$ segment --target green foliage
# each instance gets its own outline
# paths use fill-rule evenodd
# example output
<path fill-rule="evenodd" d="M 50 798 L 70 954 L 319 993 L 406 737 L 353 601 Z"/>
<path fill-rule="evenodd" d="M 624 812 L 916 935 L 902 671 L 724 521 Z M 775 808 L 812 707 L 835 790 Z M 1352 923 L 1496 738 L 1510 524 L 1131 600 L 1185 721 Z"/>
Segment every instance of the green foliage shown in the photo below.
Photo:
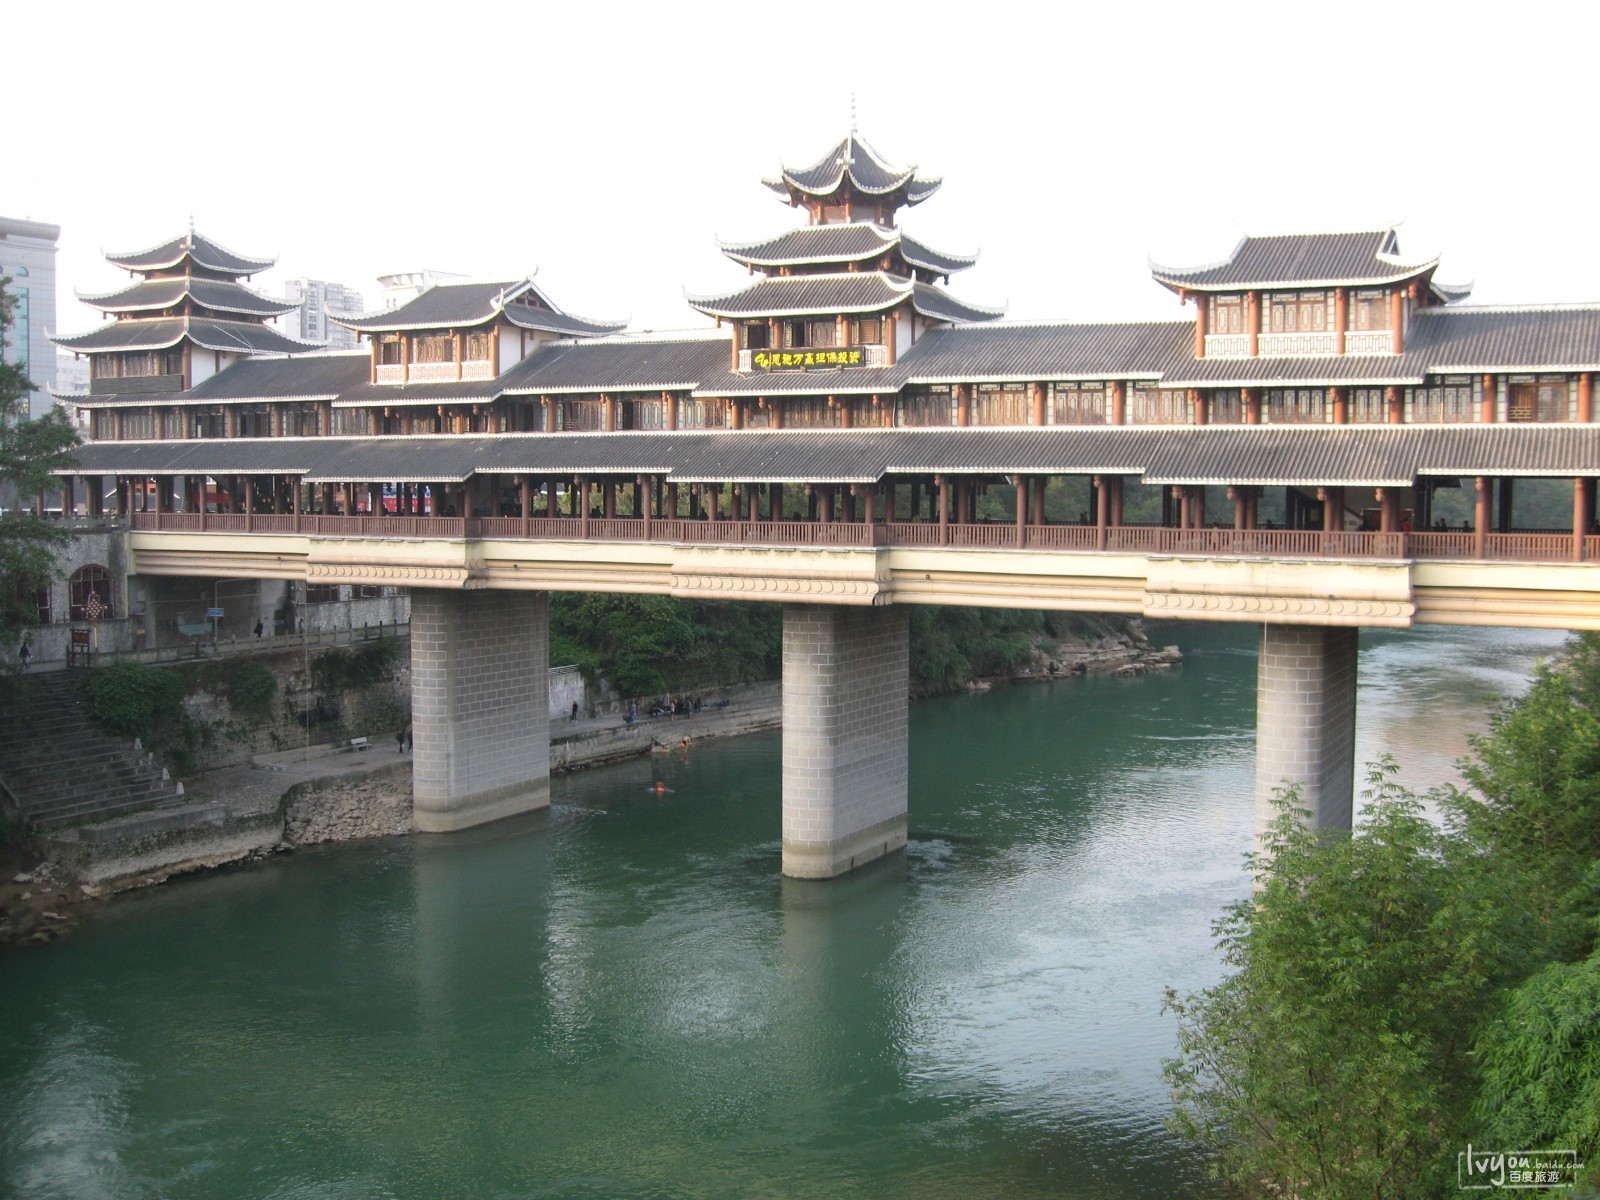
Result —
<path fill-rule="evenodd" d="M 1332 1197 L 1420 1197 L 1440 1195 L 1454 1179 L 1454 1157 L 1442 1151 L 1472 1135 L 1465 1117 L 1474 1082 L 1468 1053 L 1470 1032 L 1485 1003 L 1485 984 L 1506 970 L 1495 937 L 1501 923 L 1453 872 L 1446 836 L 1423 814 L 1422 804 L 1389 781 L 1390 765 L 1374 773 L 1365 823 L 1353 837 L 1313 831 L 1301 824 L 1292 792 L 1284 794 L 1264 846 L 1271 863 L 1254 898 L 1231 905 L 1216 927 L 1225 961 L 1237 971 L 1217 988 L 1189 997 L 1168 996 L 1168 1007 L 1178 1015 L 1180 1056 L 1167 1065 L 1180 1131 L 1216 1148 L 1218 1173 L 1248 1195 L 1294 1194 L 1305 1200 Z"/>
<path fill-rule="evenodd" d="M 551 610 L 552 640 L 558 644 L 569 642 L 585 648 L 589 656 L 623 696 L 647 696 L 667 690 L 675 675 L 683 679 L 683 665 L 697 637 L 688 604 L 669 597 L 633 595 L 569 594 L 553 598 Z"/>
<path fill-rule="evenodd" d="M 1562 667 L 1538 669 L 1526 695 L 1497 709 L 1462 773 L 1472 788 L 1435 794 L 1443 825 L 1427 819 L 1419 802 L 1378 773 L 1365 821 L 1350 837 L 1312 833 L 1294 819 L 1291 794 L 1268 835 L 1257 894 L 1229 909 L 1215 928 L 1232 975 L 1214 989 L 1167 1001 L 1179 1020 L 1179 1056 L 1167 1064 L 1179 1131 L 1212 1147 L 1218 1173 L 1247 1195 L 1316 1198 L 1432 1196 L 1454 1191 L 1454 1154 L 1470 1142 L 1503 1150 L 1571 1149 L 1600 1175 L 1600 959 L 1593 936 L 1600 917 L 1600 712 L 1595 708 L 1600 642 L 1584 636 Z"/>
<path fill-rule="evenodd" d="M 380 638 L 353 645 L 346 649 L 331 649 L 323 652 L 311 664 L 313 682 L 320 692 L 334 692 L 369 688 L 390 678 L 398 665 L 406 645 L 398 638 Z"/>
<path fill-rule="evenodd" d="M 128 660 L 119 660 L 93 674 L 88 684 L 88 708 L 92 719 L 104 729 L 126 737 L 137 737 L 149 742 L 163 724 L 182 712 L 182 702 L 186 689 L 184 680 L 178 673 Z"/>
<path fill-rule="evenodd" d="M 1463 774 L 1474 793 L 1456 793 L 1452 810 L 1455 824 L 1482 851 L 1476 862 L 1488 866 L 1502 879 L 1513 880 L 1519 902 L 1537 918 L 1524 935 L 1539 933 L 1554 940 L 1548 951 L 1565 956 L 1583 955 L 1593 935 L 1589 920 L 1597 910 L 1589 868 L 1600 859 L 1600 713 L 1577 702 L 1570 672 L 1540 666 L 1526 695 L 1492 713 L 1489 734 L 1473 742 L 1476 761 L 1464 764 Z"/>
<path fill-rule="evenodd" d="M 1036 643 L 1047 634 L 1044 614 L 1037 611 L 920 606 L 912 609 L 910 625 L 911 680 L 914 692 L 946 691 L 959 686 L 971 678 L 1004 674 L 1028 662 Z"/>
<path fill-rule="evenodd" d="M 69 465 L 76 434 L 60 408 L 36 420 L 29 420 L 27 397 L 34 388 L 20 363 L 0 361 L 0 492 L 11 488 L 22 505 L 52 482 L 51 470 Z M 58 574 L 53 551 L 68 540 L 69 534 L 57 523 L 19 512 L 0 514 L 0 645 L 6 652 L 0 660 L 8 671 L 17 669 L 16 651 L 23 627 L 33 615 L 33 594 Z M 8 289 L 9 277 L 0 277 L 0 343 L 11 325 L 14 300 Z"/>
<path fill-rule="evenodd" d="M 227 695 L 234 714 L 263 718 L 270 716 L 277 689 L 277 679 L 266 666 L 254 659 L 234 660 L 234 667 L 227 681 Z"/>
<path fill-rule="evenodd" d="M 1485 1029 L 1478 1043 L 1483 1085 L 1473 1110 L 1478 1145 L 1551 1149 L 1585 1148 L 1579 1158 L 1591 1163 L 1600 1144 L 1600 956 L 1579 962 L 1550 964 L 1509 993 L 1494 1020 Z"/>

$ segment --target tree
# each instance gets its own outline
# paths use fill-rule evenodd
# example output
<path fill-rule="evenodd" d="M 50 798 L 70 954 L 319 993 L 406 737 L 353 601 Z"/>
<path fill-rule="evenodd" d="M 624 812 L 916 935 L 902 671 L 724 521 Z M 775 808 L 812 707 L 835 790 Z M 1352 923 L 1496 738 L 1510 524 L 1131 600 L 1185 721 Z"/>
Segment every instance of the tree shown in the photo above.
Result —
<path fill-rule="evenodd" d="M 1475 893 L 1458 870 L 1450 837 L 1427 818 L 1419 799 L 1393 784 L 1390 763 L 1373 770 L 1363 824 L 1354 834 L 1334 835 L 1304 827 L 1290 790 L 1264 844 L 1270 864 L 1255 895 L 1230 907 L 1215 926 L 1226 963 L 1236 971 L 1220 985 L 1190 997 L 1168 993 L 1167 1006 L 1179 1019 L 1179 1057 L 1166 1064 L 1178 1131 L 1212 1148 L 1216 1172 L 1249 1196 L 1296 1196 L 1302 1199 L 1432 1197 L 1454 1188 L 1454 1148 L 1471 1136 L 1468 1113 L 1475 1086 L 1470 1037 L 1508 967 L 1500 938 L 1507 920 L 1495 897 Z"/>
<path fill-rule="evenodd" d="M 70 535 L 59 525 L 18 509 L 52 482 L 52 470 L 69 465 L 77 435 L 60 409 L 33 421 L 28 418 L 27 396 L 35 389 L 21 363 L 0 361 L 0 495 L 9 490 L 17 499 L 0 518 L 0 649 L 8 669 L 15 669 L 19 629 L 33 614 L 33 596 L 56 575 L 55 549 L 66 542 Z M 14 299 L 9 291 L 10 277 L 0 277 L 0 343 L 12 326 Z"/>

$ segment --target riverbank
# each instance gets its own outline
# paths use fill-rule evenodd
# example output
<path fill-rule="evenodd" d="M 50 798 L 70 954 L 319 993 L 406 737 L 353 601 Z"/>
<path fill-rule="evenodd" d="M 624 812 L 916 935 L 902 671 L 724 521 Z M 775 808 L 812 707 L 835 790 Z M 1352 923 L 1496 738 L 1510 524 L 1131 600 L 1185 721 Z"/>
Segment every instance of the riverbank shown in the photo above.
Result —
<path fill-rule="evenodd" d="M 42 944 L 69 932 L 93 906 L 123 893 L 316 844 L 403 835 L 412 832 L 409 758 L 393 737 L 384 737 L 360 751 L 332 743 L 255 756 L 252 765 L 205 771 L 188 783 L 184 819 L 153 821 L 139 815 L 57 835 L 43 849 L 10 847 L 0 859 L 0 944 Z M 781 727 L 781 682 L 776 680 L 721 690 L 697 712 L 629 721 L 622 712 L 551 721 L 551 771 L 560 774 L 647 755 L 680 753 L 693 743 Z M 1093 642 L 1045 643 L 1019 668 L 1003 678 L 970 681 L 965 691 L 985 691 L 998 684 L 1065 680 L 1090 674 L 1129 676 L 1169 669 L 1183 661 L 1177 646 L 1155 647 L 1135 624 L 1131 632 L 1109 634 Z"/>

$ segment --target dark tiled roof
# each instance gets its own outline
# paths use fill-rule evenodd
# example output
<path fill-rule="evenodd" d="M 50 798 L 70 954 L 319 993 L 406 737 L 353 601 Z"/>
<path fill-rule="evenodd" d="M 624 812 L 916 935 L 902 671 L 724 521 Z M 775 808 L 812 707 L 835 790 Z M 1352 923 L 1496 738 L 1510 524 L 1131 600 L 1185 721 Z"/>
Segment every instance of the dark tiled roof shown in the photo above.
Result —
<path fill-rule="evenodd" d="M 105 257 L 113 265 L 135 272 L 155 270 L 175 266 L 187 257 L 201 267 L 237 276 L 255 274 L 274 266 L 275 258 L 253 258 L 237 254 L 204 235 L 189 232 L 145 250 L 126 254 L 109 254 Z"/>
<path fill-rule="evenodd" d="M 186 322 L 182 317 L 117 321 L 84 334 L 57 336 L 52 338 L 56 345 L 66 349 L 81 352 L 115 350 L 136 350 L 163 349 L 177 344 L 184 337 Z"/>
<path fill-rule="evenodd" d="M 436 284 L 396 309 L 352 318 L 331 317 L 336 323 L 360 332 L 388 332 L 473 327 L 502 315 L 521 328 L 551 331 L 567 337 L 597 336 L 618 332 L 627 322 L 596 321 L 560 312 L 529 280 Z"/>
<path fill-rule="evenodd" d="M 517 395 L 678 390 L 692 389 L 705 379 L 729 372 L 732 342 L 726 336 L 711 338 L 662 339 L 634 338 L 544 346 L 505 373 L 500 380 L 503 392 Z"/>
<path fill-rule="evenodd" d="M 357 331 L 370 332 L 469 327 L 489 320 L 497 315 L 506 299 L 516 295 L 530 286 L 529 280 L 435 284 L 396 309 L 350 318 L 330 317 L 335 323 Z"/>
<path fill-rule="evenodd" d="M 1187 322 L 1135 322 L 1090 324 L 970 325 L 938 329 L 925 334 L 899 361 L 905 380 L 911 383 L 992 382 L 1121 378 L 1154 378 L 1193 349 L 1193 325 Z"/>
<path fill-rule="evenodd" d="M 370 374 L 370 357 L 365 354 L 311 353 L 290 358 L 270 357 L 247 359 L 231 365 L 178 397 L 178 402 L 192 401 L 199 403 L 234 402 L 331 400 L 352 387 L 366 384 Z"/>
<path fill-rule="evenodd" d="M 908 263 L 947 275 L 973 266 L 977 260 L 977 255 L 957 255 L 937 251 L 906 235 L 902 235 L 900 247 L 902 254 Z"/>
<path fill-rule="evenodd" d="M 894 279 L 881 271 L 765 278 L 740 291 L 725 296 L 687 297 L 689 305 L 708 315 L 727 317 L 776 317 L 820 314 L 877 312 L 904 301 L 913 288 L 911 281 Z"/>
<path fill-rule="evenodd" d="M 1413 385 L 1423 383 L 1423 373 L 1410 358 L 1390 355 L 1275 357 L 1249 359 L 1215 358 L 1196 360 L 1190 355 L 1174 361 L 1164 369 L 1162 384 L 1173 387 L 1296 387 Z"/>
<path fill-rule="evenodd" d="M 1398 259 L 1398 244 L 1392 229 L 1353 233 L 1244 237 L 1225 262 L 1187 269 L 1152 266 L 1153 277 L 1170 287 L 1209 290 L 1279 286 L 1322 286 L 1376 284 L 1413 278 L 1437 264 L 1437 260 L 1409 264 Z"/>
<path fill-rule="evenodd" d="M 1450 309 L 1425 309 L 1415 314 L 1406 338 L 1405 362 L 1434 373 L 1467 372 L 1478 370 L 1526 370 L 1533 371 L 1600 370 L 1600 307 L 1581 307 Z"/>
<path fill-rule="evenodd" d="M 935 430 L 836 430 L 275 439 L 89 443 L 79 447 L 71 474 L 294 473 L 313 481 L 459 481 L 475 473 L 665 474 L 678 481 L 871 482 L 891 473 L 1110 473 L 1140 475 L 1149 483 L 1405 486 L 1421 475 L 1600 475 L 1600 426 L 1587 426 L 1283 427 L 939 429 Z"/>
<path fill-rule="evenodd" d="M 941 184 L 938 178 L 917 178 L 915 166 L 902 167 L 891 165 L 853 131 L 812 166 L 796 169 L 785 168 L 780 178 L 764 180 L 765 185 L 786 196 L 791 189 L 810 196 L 826 196 L 835 192 L 847 176 L 857 191 L 872 195 L 886 195 L 902 187 L 906 188 L 906 202 L 913 205 L 932 195 Z"/>
<path fill-rule="evenodd" d="M 1004 309 L 981 306 L 962 301 L 936 287 L 926 283 L 918 282 L 913 287 L 913 301 L 915 309 L 923 315 L 935 320 L 958 323 L 992 321 L 1004 315 Z"/>
<path fill-rule="evenodd" d="M 80 300 L 104 312 L 158 311 L 178 304 L 186 296 L 191 296 L 198 305 L 214 310 L 267 317 L 285 314 L 297 307 L 297 303 L 267 298 L 241 284 L 229 281 L 180 276 L 144 280 L 116 292 L 97 295 L 78 295 Z"/>
<path fill-rule="evenodd" d="M 513 303 L 506 306 L 504 314 L 512 323 L 522 328 L 552 332 L 564 337 L 588 337 L 605 336 L 617 333 L 626 327 L 627 321 L 609 321 L 589 319 L 521 303 Z"/>
<path fill-rule="evenodd" d="M 363 407 L 370 406 L 401 407 L 464 403 L 481 404 L 491 401 L 501 394 L 502 384 L 497 380 L 437 381 L 405 383 L 370 383 L 364 374 L 361 380 L 342 390 L 336 403 L 336 407 Z"/>
<path fill-rule="evenodd" d="M 319 350 L 324 347 L 290 338 L 270 327 L 253 322 L 174 317 L 116 321 L 89 333 L 52 338 L 57 345 L 75 352 L 161 349 L 175 345 L 186 337 L 202 348 L 235 353 L 268 354 L 296 354 Z"/>
<path fill-rule="evenodd" d="M 737 262 L 760 266 L 777 266 L 804 263 L 854 262 L 872 258 L 894 248 L 900 237 L 896 232 L 869 222 L 854 222 L 846 224 L 811 226 L 792 230 L 773 238 L 751 243 L 718 243 L 722 252 Z"/>

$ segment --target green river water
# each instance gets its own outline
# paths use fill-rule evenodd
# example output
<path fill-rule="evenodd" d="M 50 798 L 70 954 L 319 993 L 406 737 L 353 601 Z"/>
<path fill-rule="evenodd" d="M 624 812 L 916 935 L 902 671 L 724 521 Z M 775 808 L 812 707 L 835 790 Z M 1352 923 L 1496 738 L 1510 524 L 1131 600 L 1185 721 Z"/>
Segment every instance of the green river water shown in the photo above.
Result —
<path fill-rule="evenodd" d="M 1249 886 L 1241 867 L 1252 827 L 1254 634 L 1252 627 L 1156 626 L 1156 639 L 1183 643 L 1189 662 L 1171 675 L 1025 685 L 913 707 L 909 849 L 839 881 L 806 884 L 779 877 L 779 734 L 756 735 L 558 779 L 550 813 L 462 834 L 316 848 L 119 899 L 66 941 L 0 953 L 0 1196 L 35 1198 L 820 1197 L 943 1200 L 1211 1197 L 1196 1152 L 1168 1135 L 1160 1062 L 1174 1047 L 1161 990 L 1206 986 L 1219 976 L 1209 922 Z M 1413 785 L 1439 781 L 1483 720 L 1483 696 L 1513 692 L 1560 635 L 1502 630 L 1431 630 L 1363 638 L 1358 757 L 1394 751 Z"/>

